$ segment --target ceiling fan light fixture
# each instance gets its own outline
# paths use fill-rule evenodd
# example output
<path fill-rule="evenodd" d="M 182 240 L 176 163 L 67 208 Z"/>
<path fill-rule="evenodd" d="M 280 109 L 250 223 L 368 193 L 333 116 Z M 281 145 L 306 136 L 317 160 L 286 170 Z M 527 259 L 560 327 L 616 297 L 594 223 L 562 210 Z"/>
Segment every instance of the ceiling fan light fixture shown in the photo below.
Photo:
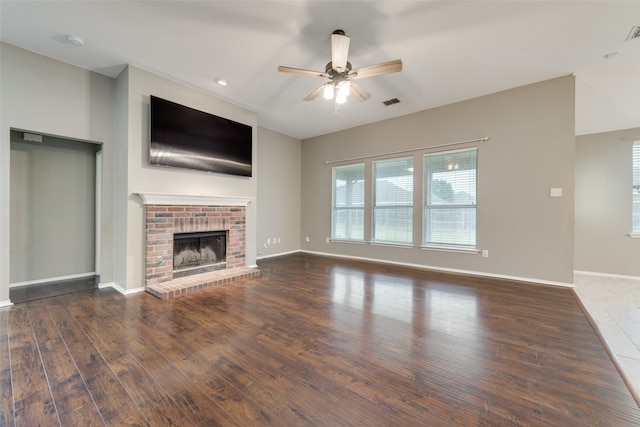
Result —
<path fill-rule="evenodd" d="M 351 83 L 348 81 L 344 80 L 340 82 L 339 82 L 337 86 L 339 94 L 344 94 L 345 99 L 350 93 L 350 89 Z"/>
<path fill-rule="evenodd" d="M 347 95 L 346 95 L 340 91 L 338 91 L 336 96 L 335 100 L 337 104 L 342 104 L 346 103 L 347 97 Z"/>
<path fill-rule="evenodd" d="M 323 94 L 324 99 L 330 100 L 334 98 L 335 89 L 333 83 L 329 82 L 324 85 Z"/>

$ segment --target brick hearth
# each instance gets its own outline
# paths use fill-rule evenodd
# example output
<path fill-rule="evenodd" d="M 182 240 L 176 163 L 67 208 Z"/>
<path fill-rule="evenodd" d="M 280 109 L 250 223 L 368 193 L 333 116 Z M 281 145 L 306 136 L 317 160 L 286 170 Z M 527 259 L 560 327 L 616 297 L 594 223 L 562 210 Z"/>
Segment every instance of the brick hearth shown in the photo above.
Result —
<path fill-rule="evenodd" d="M 160 298 L 164 298 L 181 295 L 212 286 L 259 275 L 259 269 L 245 267 L 245 238 L 246 206 L 167 205 L 147 204 L 146 209 L 146 246 L 145 275 L 147 291 Z M 219 231 L 228 231 L 227 242 L 226 269 L 173 279 L 173 235 L 177 233 Z"/>
<path fill-rule="evenodd" d="M 260 276 L 260 271 L 254 268 L 244 267 L 233 269 L 229 269 L 183 277 L 160 283 L 155 284 L 147 287 L 147 291 L 157 297 L 162 299 L 174 297 L 190 293 L 213 286 L 253 277 Z"/>

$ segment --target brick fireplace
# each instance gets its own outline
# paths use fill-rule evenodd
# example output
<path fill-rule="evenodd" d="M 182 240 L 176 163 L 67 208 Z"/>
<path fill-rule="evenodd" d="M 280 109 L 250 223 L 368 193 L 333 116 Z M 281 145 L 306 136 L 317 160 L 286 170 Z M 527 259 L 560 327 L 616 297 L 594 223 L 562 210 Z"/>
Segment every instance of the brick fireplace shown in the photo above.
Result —
<path fill-rule="evenodd" d="M 259 269 L 246 267 L 245 255 L 246 239 L 246 206 L 250 200 L 227 197 L 175 195 L 154 193 L 138 193 L 145 203 L 146 211 L 145 217 L 146 227 L 145 281 L 147 291 L 160 298 L 176 296 L 219 284 L 259 275 Z M 222 269 L 174 278 L 174 234 L 199 233 L 202 232 L 226 232 L 226 266 Z"/>

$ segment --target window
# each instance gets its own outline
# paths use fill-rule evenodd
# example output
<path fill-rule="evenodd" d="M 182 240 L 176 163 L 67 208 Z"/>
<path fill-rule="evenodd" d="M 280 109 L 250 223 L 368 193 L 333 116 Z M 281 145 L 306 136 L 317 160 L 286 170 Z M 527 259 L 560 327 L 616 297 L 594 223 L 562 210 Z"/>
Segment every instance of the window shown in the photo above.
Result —
<path fill-rule="evenodd" d="M 476 243 L 476 192 L 477 148 L 472 148 L 424 155 L 424 198 L 423 245 L 428 246 L 466 247 L 475 249 Z"/>
<path fill-rule="evenodd" d="M 632 233 L 636 234 L 640 234 L 640 141 L 635 141 L 633 145 L 632 156 L 632 165 L 633 163 L 632 172 L 633 177 L 632 192 L 633 201 L 632 216 Z"/>
<path fill-rule="evenodd" d="M 378 242 L 408 244 L 413 243 L 413 157 L 407 157 L 373 162 L 375 191 L 374 192 L 373 225 L 373 240 Z"/>
<path fill-rule="evenodd" d="M 332 230 L 332 237 L 338 239 L 364 240 L 364 164 L 358 164 L 335 167 L 333 169 L 333 207 Z"/>

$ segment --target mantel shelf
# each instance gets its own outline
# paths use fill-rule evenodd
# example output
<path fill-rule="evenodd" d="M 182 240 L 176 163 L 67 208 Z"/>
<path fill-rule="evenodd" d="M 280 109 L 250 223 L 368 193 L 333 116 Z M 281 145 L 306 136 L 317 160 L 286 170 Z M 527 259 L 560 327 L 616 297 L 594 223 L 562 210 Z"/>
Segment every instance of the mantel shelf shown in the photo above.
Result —
<path fill-rule="evenodd" d="M 188 205 L 211 206 L 247 206 L 252 200 L 252 198 L 228 196 L 206 195 L 196 195 L 180 194 L 166 193 L 144 192 L 135 193 L 140 197 L 145 205 Z"/>

